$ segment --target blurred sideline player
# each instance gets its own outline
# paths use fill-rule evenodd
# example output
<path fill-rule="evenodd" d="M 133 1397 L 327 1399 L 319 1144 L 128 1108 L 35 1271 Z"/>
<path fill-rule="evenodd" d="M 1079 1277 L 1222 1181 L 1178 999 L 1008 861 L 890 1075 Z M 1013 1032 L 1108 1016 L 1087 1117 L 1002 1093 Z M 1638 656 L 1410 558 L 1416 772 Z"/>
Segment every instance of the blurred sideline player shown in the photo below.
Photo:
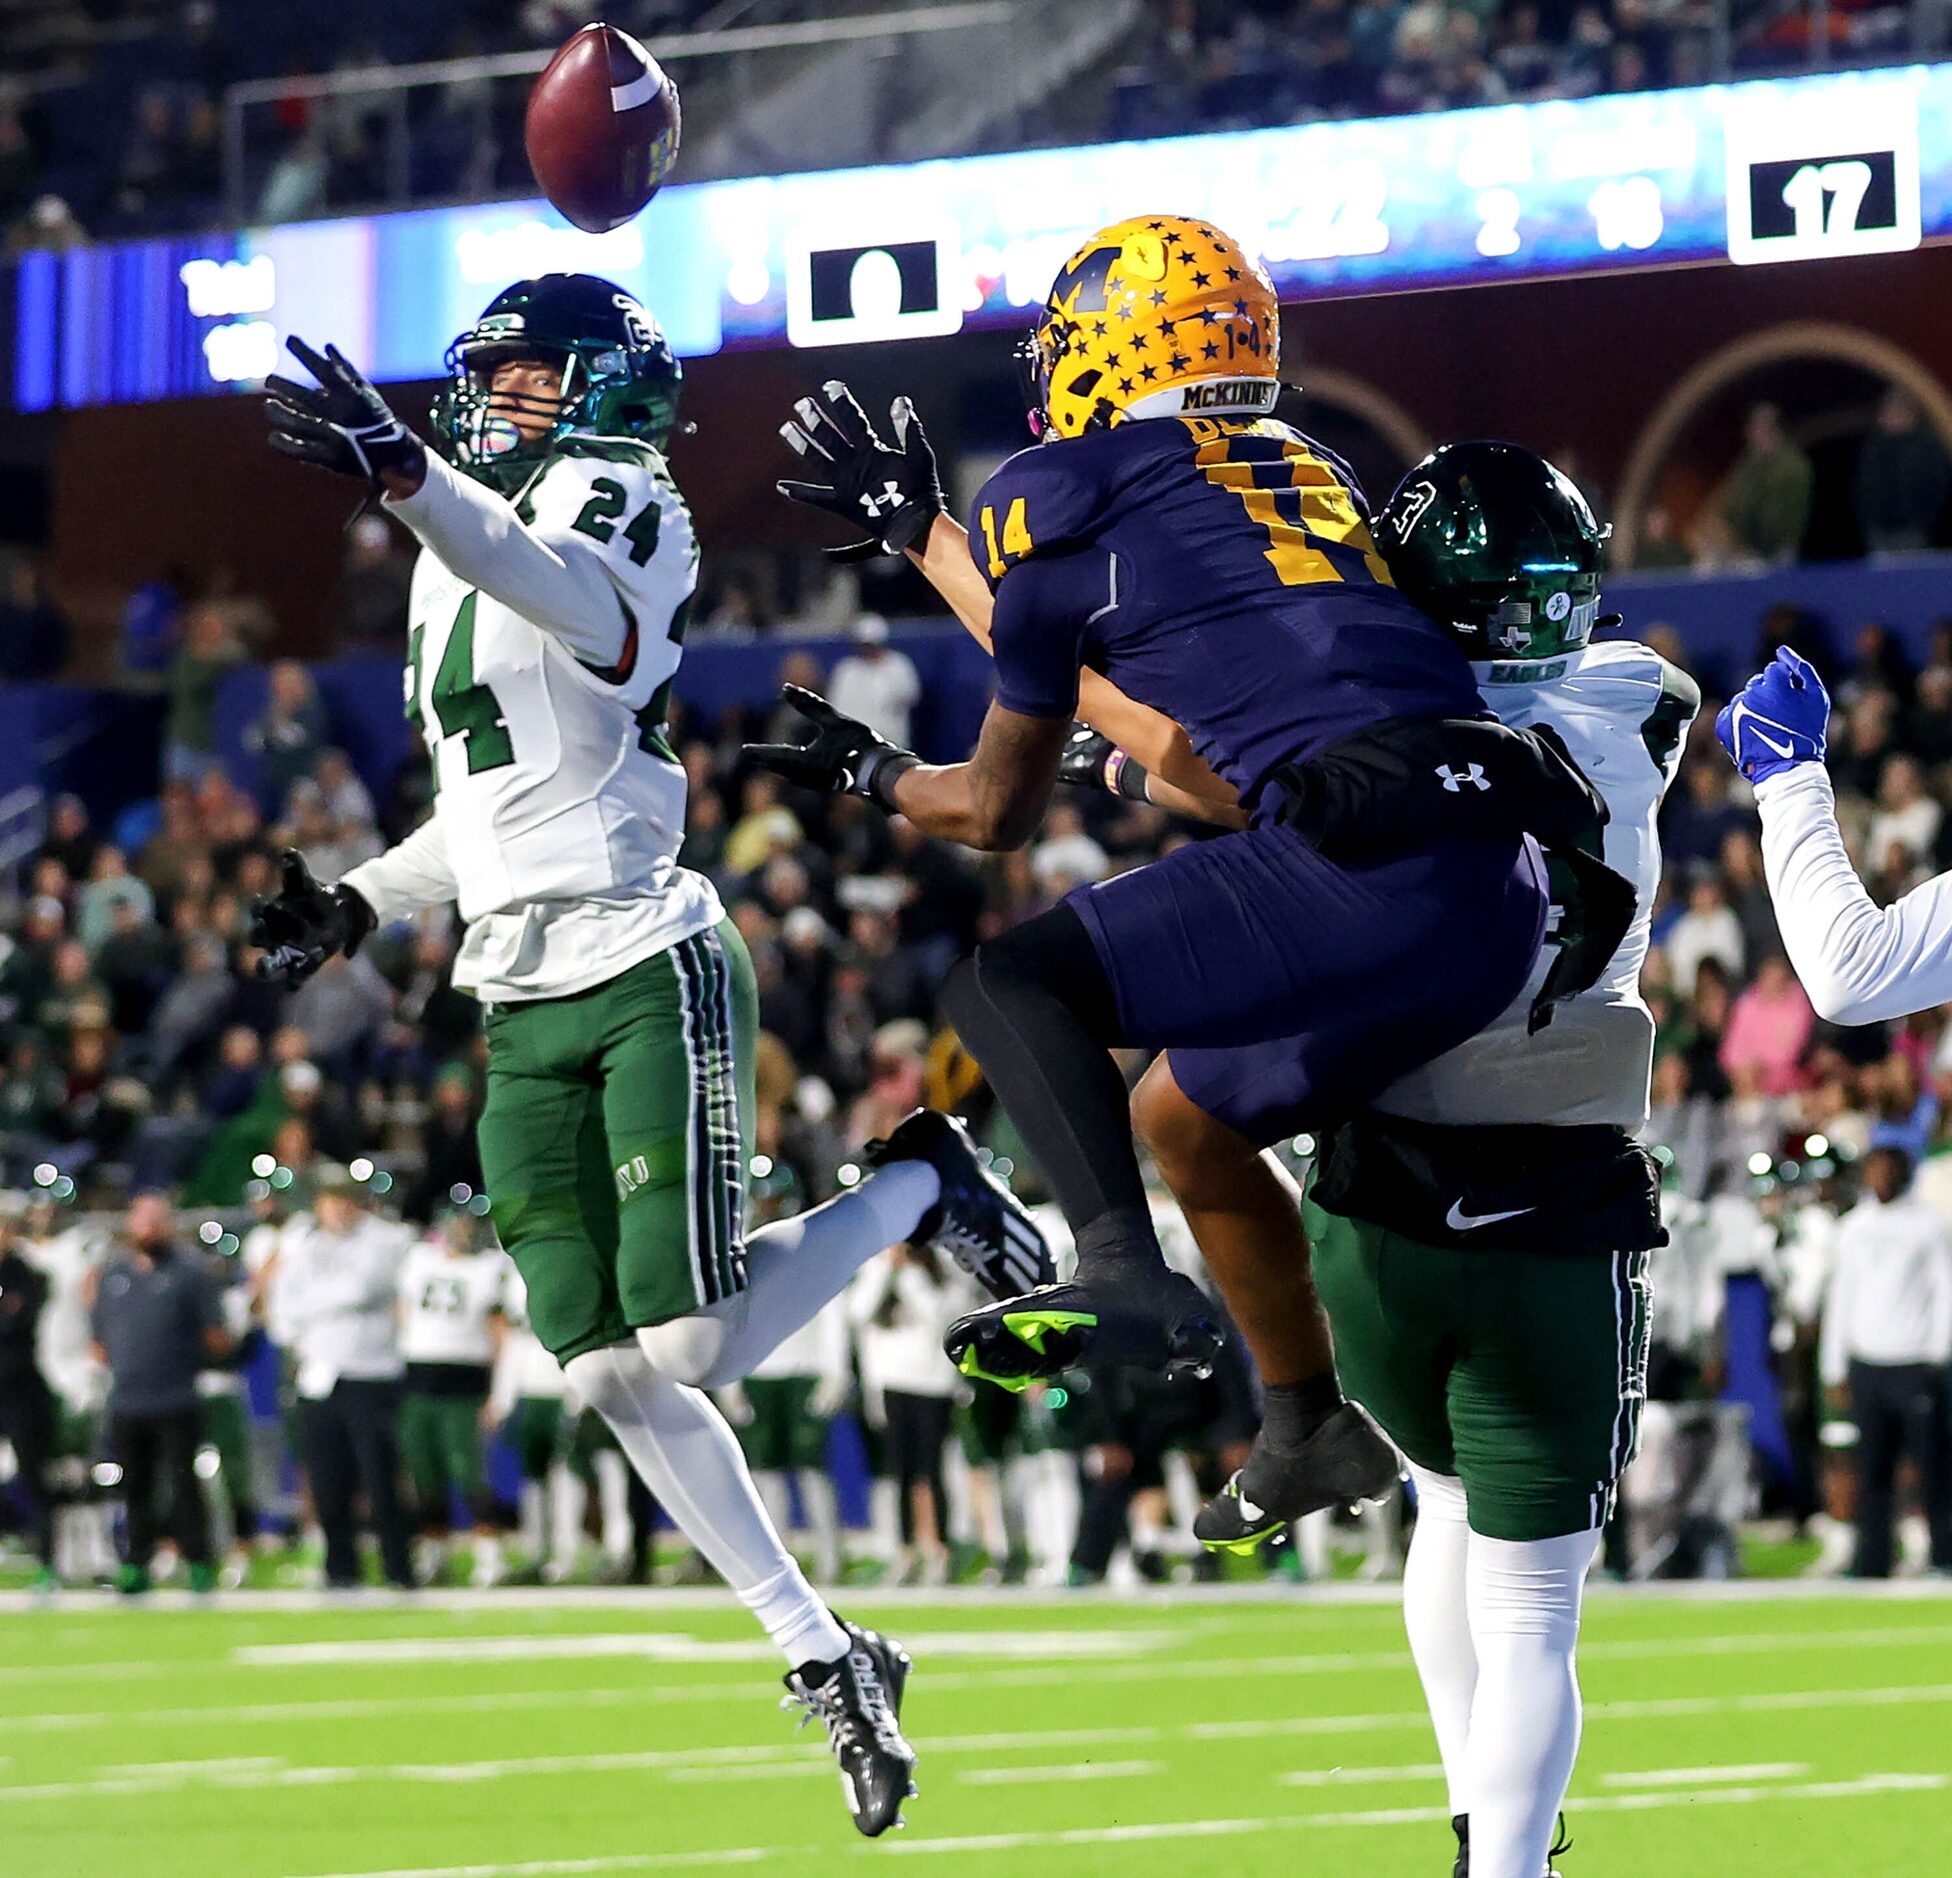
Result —
<path fill-rule="evenodd" d="M 1579 1706 L 1574 1660 L 1583 1584 L 1633 1445 L 1645 1383 L 1648 1251 L 1660 1235 L 1657 1170 L 1632 1135 L 1646 1118 L 1654 1026 L 1637 988 L 1659 880 L 1658 811 L 1699 697 L 1691 680 L 1638 643 L 1592 645 L 1604 535 L 1578 491 L 1544 460 L 1508 444 L 1449 445 L 1409 471 L 1378 519 L 1376 536 L 1400 587 L 1452 631 L 1471 656 L 1485 699 L 1507 723 L 1555 731 L 1608 803 L 1602 859 L 1633 888 L 1632 922 L 1589 989 L 1555 1004 L 1541 1029 L 1530 990 L 1480 1035 L 1404 1078 L 1326 1134 L 1305 1218 L 1315 1280 L 1333 1328 L 1343 1384 L 1407 1453 L 1419 1506 L 1404 1582 L 1406 1626 L 1437 1734 L 1460 1846 L 1457 1870 L 1485 1878 L 1539 1878 L 1578 1746 Z M 1134 1100 L 1141 1130 L 1171 1184 L 1199 1194 L 1217 1166 L 1243 1182 L 1254 1175 L 1243 1145 L 1266 1146 L 1282 1118 L 1195 1110 L 1173 1079 L 1177 1058 L 1154 1063 Z M 1254 1459 L 1201 1516 L 1208 1543 L 1249 1548 L 1302 1512 L 1321 1482 L 1263 1431 Z M 1289 1283 L 1307 1284 L 1293 1226 L 1280 1233 L 1203 1244 L 1250 1343 L 1289 1355 L 1262 1271 L 1290 1266 Z M 1562 883 L 1554 951 L 1587 945 L 1581 900 Z M 1240 1053 L 1260 1060 L 1255 1080 L 1280 1104 L 1280 1045 Z"/>
<path fill-rule="evenodd" d="M 796 1489 L 818 1582 L 838 1582 L 843 1568 L 839 1511 L 834 1483 L 827 1470 L 828 1432 L 853 1393 L 846 1302 L 836 1299 L 764 1358 L 743 1381 L 725 1391 L 726 1405 L 776 1529 L 792 1532 L 792 1493 Z"/>
<path fill-rule="evenodd" d="M 1344 467 L 1268 414 L 1277 400 L 1278 308 L 1265 274 L 1229 236 L 1195 219 L 1157 215 L 1119 222 L 1085 242 L 1060 273 L 1025 351 L 1034 447 L 1011 458 L 977 495 L 969 549 L 980 586 L 947 576 L 941 589 L 993 651 L 1000 684 L 973 757 L 930 767 L 807 694 L 795 694 L 815 726 L 805 746 L 759 746 L 753 755 L 802 785 L 861 794 L 934 835 L 989 849 L 1020 846 L 1041 822 L 1091 666 L 1135 700 L 1172 714 L 1251 815 L 1247 827 L 1094 886 L 979 948 L 945 983 L 943 1006 L 1042 1166 L 1078 1240 L 1079 1270 L 1069 1285 L 972 1313 L 949 1340 L 966 1373 L 1019 1381 L 1072 1363 L 1199 1363 L 1215 1340 L 1202 1292 L 1166 1267 L 1151 1227 L 1113 1046 L 1239 1045 L 1292 1034 L 1303 1108 L 1346 1107 L 1475 1033 L 1518 994 L 1537 954 L 1547 907 L 1533 829 L 1593 819 L 1590 791 L 1552 752 L 1485 719 L 1464 654 L 1391 585 Z M 954 548 L 934 463 L 906 400 L 895 403 L 891 444 L 878 439 L 843 384 L 831 383 L 783 431 L 814 479 L 782 490 L 847 517 L 884 550 Z"/>
<path fill-rule="evenodd" d="M 328 889 L 289 856 L 282 891 L 257 911 L 261 969 L 296 982 L 385 922 L 456 900 L 467 924 L 454 981 L 484 1001 L 490 1083 L 479 1143 L 498 1228 L 527 1285 L 530 1321 L 581 1397 L 607 1421 L 639 1474 L 787 1657 L 789 1692 L 825 1725 L 857 1828 L 877 1835 L 896 1821 L 914 1758 L 897 1727 L 907 1657 L 874 1633 L 840 1623 L 815 1594 L 769 1522 L 731 1430 L 704 1390 L 740 1378 L 889 1242 L 934 1236 L 1005 1297 L 1046 1270 L 1041 1246 L 951 1123 L 923 1113 L 883 1146 L 878 1175 L 828 1205 L 745 1238 L 742 1221 L 758 1000 L 749 959 L 709 880 L 676 864 L 685 811 L 685 775 L 662 732 L 696 582 L 696 537 L 662 454 L 676 422 L 680 367 L 648 312 L 610 281 L 554 274 L 506 289 L 449 351 L 450 381 L 432 417 L 440 452 L 431 452 L 340 353 L 291 344 L 318 384 L 267 381 L 272 442 L 286 454 L 355 480 L 423 542 L 412 582 L 406 708 L 434 763 L 435 812 L 412 836 Z"/>
<path fill-rule="evenodd" d="M 400 1421 L 400 1448 L 414 1495 L 418 1531 L 414 1573 L 421 1583 L 436 1583 L 445 1571 L 451 1536 L 451 1500 L 458 1494 L 473 1520 L 472 1581 L 478 1588 L 498 1584 L 506 1571 L 495 1507 L 487 1488 L 485 1445 L 493 1367 L 505 1330 L 504 1304 L 508 1263 L 482 1217 L 463 1205 L 442 1214 L 432 1234 L 417 1241 L 407 1254 L 400 1275 L 401 1353 L 407 1365 Z"/>
<path fill-rule="evenodd" d="M 836 1299 L 760 1361 L 744 1380 L 719 1393 L 721 1403 L 733 1423 L 775 1527 L 784 1534 L 791 1530 L 795 1486 L 818 1582 L 838 1583 L 844 1567 L 838 1499 L 826 1465 L 831 1424 L 852 1396 L 852 1350 L 844 1299 Z M 759 1225 L 790 1214 L 800 1205 L 801 1184 L 789 1164 L 768 1155 L 754 1158 L 748 1214 Z"/>
<path fill-rule="evenodd" d="M 29 1198 L 21 1250 L 49 1279 L 49 1296 L 38 1323 L 36 1361 L 55 1398 L 56 1424 L 50 1475 L 54 1489 L 54 1570 L 60 1583 L 75 1585 L 109 1581 L 117 1570 L 109 1504 L 97 1491 L 92 1469 L 99 1457 L 109 1378 L 95 1352 L 87 1300 L 107 1248 L 103 1233 L 79 1219 L 65 1217 L 54 1198 L 43 1191 Z"/>

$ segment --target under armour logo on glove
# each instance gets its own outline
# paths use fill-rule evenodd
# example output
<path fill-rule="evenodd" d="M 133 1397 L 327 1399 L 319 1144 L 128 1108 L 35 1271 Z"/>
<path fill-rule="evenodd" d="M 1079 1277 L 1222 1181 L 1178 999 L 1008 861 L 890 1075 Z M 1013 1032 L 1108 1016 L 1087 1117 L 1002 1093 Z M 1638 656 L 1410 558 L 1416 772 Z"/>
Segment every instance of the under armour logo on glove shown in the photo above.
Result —
<path fill-rule="evenodd" d="M 878 516 L 885 511 L 891 511 L 899 507 L 905 498 L 899 483 L 891 480 L 884 483 L 880 493 L 864 492 L 860 498 L 862 507 L 871 515 Z"/>
<path fill-rule="evenodd" d="M 1440 766 L 1433 772 L 1440 780 L 1447 793 L 1460 794 L 1466 784 L 1482 792 L 1488 792 L 1492 785 L 1486 777 L 1483 765 L 1472 761 L 1461 773 L 1448 764 Z"/>

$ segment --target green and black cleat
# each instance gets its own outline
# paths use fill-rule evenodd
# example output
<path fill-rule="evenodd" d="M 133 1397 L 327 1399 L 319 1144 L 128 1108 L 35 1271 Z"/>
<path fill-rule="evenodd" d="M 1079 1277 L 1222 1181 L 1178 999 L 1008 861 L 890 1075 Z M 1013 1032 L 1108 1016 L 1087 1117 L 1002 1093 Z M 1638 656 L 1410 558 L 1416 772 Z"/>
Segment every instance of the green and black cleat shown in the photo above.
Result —
<path fill-rule="evenodd" d="M 1293 1451 L 1269 1448 L 1258 1437 L 1248 1460 L 1202 1508 L 1195 1521 L 1195 1535 L 1209 1550 L 1249 1555 L 1307 1515 L 1322 1509 L 1381 1498 L 1391 1490 L 1403 1468 L 1395 1447 L 1362 1407 L 1347 1401 L 1328 1415 L 1303 1444 Z"/>
<path fill-rule="evenodd" d="M 1469 1878 L 1470 1862 L 1469 1816 L 1461 1814 L 1452 1816 L 1452 1827 L 1459 1843 L 1452 1878 Z M 1559 1818 L 1557 1835 L 1548 1853 L 1548 1861 L 1571 1849 L 1571 1842 L 1562 1813 Z M 1549 1863 L 1542 1878 L 1564 1878 L 1557 1869 Z"/>
<path fill-rule="evenodd" d="M 873 1838 L 902 1823 L 901 1806 L 917 1790 L 913 1777 L 916 1756 L 899 1731 L 899 1712 L 912 1661 L 900 1646 L 876 1632 L 841 1620 L 850 1642 L 848 1654 L 832 1665 L 804 1665 L 786 1675 L 782 1707 L 801 1707 L 803 1722 L 820 1719 L 839 1768 L 843 1793 L 859 1833 Z"/>
<path fill-rule="evenodd" d="M 1090 1370 L 1130 1367 L 1197 1376 L 1208 1375 L 1222 1342 L 1209 1301 L 1197 1284 L 1160 1263 L 1155 1269 L 1051 1284 L 964 1316 L 952 1324 L 943 1342 L 948 1357 L 962 1374 L 1017 1392 L 1075 1367 Z"/>
<path fill-rule="evenodd" d="M 863 1157 L 874 1168 L 912 1159 L 934 1168 L 941 1183 L 941 1197 L 916 1228 L 913 1238 L 945 1253 L 996 1300 L 1011 1300 L 1055 1279 L 1055 1268 L 1045 1238 L 1025 1207 L 1000 1178 L 988 1169 L 960 1119 L 925 1108 L 910 1113 L 886 1139 L 869 1142 Z"/>

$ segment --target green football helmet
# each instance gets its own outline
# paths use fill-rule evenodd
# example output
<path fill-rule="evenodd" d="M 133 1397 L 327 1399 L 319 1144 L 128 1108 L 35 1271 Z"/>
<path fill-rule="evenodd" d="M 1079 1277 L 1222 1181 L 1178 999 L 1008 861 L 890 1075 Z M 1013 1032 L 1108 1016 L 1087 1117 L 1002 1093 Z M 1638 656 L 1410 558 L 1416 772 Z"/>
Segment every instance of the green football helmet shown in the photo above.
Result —
<path fill-rule="evenodd" d="M 1440 447 L 1406 473 L 1375 520 L 1373 537 L 1400 592 L 1454 633 L 1472 659 L 1542 659 L 1575 651 L 1588 643 L 1598 619 L 1601 572 L 1610 527 L 1599 524 L 1580 490 L 1545 458 L 1506 441 L 1474 440 Z"/>
<path fill-rule="evenodd" d="M 455 340 L 446 353 L 447 383 L 430 412 L 430 425 L 442 454 L 465 474 L 506 494 L 521 486 L 564 437 L 576 432 L 635 439 L 662 451 L 676 424 L 682 368 L 653 317 L 635 298 L 611 282 L 585 274 L 552 274 L 515 283 L 494 298 L 474 326 Z M 511 358 L 561 359 L 564 379 L 559 403 L 503 394 L 490 400 L 493 367 Z M 549 416 L 552 427 L 534 438 L 524 438 L 510 418 L 513 413 Z"/>

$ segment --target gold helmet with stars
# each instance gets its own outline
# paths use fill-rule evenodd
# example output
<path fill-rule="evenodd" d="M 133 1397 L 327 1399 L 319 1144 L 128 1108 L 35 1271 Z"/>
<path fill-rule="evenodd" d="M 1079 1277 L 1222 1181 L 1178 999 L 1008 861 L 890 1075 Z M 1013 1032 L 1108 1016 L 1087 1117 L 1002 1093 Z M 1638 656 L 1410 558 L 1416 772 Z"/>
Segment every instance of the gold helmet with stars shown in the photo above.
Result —
<path fill-rule="evenodd" d="M 1139 216 L 1113 224 L 1088 239 L 1064 265 L 1022 350 L 1032 430 L 1041 438 L 1070 438 L 1131 419 L 1199 412 L 1252 417 L 1271 410 L 1278 392 L 1279 321 L 1276 294 L 1264 269 L 1229 235 L 1197 217 Z"/>

